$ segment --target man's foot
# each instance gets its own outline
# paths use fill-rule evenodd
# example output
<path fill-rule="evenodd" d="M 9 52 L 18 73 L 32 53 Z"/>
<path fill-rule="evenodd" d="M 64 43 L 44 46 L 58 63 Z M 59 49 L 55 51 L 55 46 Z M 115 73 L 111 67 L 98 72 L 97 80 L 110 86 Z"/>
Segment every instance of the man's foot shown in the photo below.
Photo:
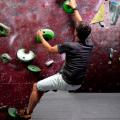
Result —
<path fill-rule="evenodd" d="M 8 106 L 0 106 L 0 112 L 4 112 L 8 110 Z"/>
<path fill-rule="evenodd" d="M 24 109 L 20 109 L 18 112 L 19 117 L 23 119 L 31 119 L 31 114 L 27 113 L 27 109 L 26 108 Z"/>

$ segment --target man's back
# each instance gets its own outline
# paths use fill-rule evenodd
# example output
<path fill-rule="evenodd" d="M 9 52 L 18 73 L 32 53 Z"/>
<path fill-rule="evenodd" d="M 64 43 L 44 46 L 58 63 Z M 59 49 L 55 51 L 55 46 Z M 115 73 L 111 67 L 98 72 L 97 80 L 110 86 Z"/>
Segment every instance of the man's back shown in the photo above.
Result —
<path fill-rule="evenodd" d="M 65 43 L 58 45 L 59 49 L 59 52 L 62 53 L 66 53 L 66 57 L 65 64 L 61 71 L 60 72 L 62 75 L 65 81 L 70 84 L 75 85 L 81 84 L 82 81 L 85 76 L 86 71 L 88 62 L 89 60 L 90 54 L 93 47 L 93 45 L 84 45 L 77 42 L 65 42 Z"/>

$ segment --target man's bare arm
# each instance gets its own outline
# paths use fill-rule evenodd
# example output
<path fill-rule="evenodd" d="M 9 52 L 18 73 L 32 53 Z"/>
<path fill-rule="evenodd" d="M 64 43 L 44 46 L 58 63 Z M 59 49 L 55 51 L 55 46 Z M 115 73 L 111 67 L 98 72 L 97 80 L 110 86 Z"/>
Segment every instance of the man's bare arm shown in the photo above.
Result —
<path fill-rule="evenodd" d="M 69 4 L 69 6 L 73 8 L 74 9 L 73 18 L 74 21 L 76 26 L 81 20 L 82 22 L 82 18 L 77 8 L 77 5 L 76 0 L 71 0 Z"/>
<path fill-rule="evenodd" d="M 43 36 L 43 32 L 39 30 L 37 33 L 38 36 L 40 37 L 42 45 L 47 49 L 47 51 L 51 52 L 52 53 L 58 53 L 58 46 L 57 45 L 53 46 L 52 46 L 45 40 Z"/>

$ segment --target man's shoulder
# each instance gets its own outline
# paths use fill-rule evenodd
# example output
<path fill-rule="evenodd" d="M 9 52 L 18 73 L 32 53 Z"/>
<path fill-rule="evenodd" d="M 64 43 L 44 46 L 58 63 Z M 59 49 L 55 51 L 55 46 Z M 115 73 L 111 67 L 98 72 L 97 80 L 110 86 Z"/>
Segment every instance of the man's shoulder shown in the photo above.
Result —
<path fill-rule="evenodd" d="M 65 44 L 74 45 L 80 45 L 80 43 L 78 42 L 71 42 L 67 41 L 69 42 L 64 42 Z"/>
<path fill-rule="evenodd" d="M 63 42 L 64 45 L 71 46 L 75 46 L 79 43 L 73 42 L 72 42 L 66 41 L 68 42 Z"/>
<path fill-rule="evenodd" d="M 93 47 L 94 45 L 92 40 L 91 39 L 87 39 L 86 41 L 86 45 L 90 47 Z"/>

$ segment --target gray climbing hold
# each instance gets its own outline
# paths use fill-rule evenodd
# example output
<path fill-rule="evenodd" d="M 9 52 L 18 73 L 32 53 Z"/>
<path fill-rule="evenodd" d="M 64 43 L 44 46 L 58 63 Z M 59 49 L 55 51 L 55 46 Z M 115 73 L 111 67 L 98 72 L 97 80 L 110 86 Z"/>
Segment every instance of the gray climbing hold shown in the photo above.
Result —
<path fill-rule="evenodd" d="M 12 60 L 11 56 L 7 53 L 5 53 L 1 55 L 0 58 L 3 63 L 8 63 Z"/>
<path fill-rule="evenodd" d="M 109 7 L 110 11 L 110 15 L 111 25 L 115 25 L 116 24 L 119 17 L 120 11 L 120 2 L 112 1 L 110 1 Z"/>
<path fill-rule="evenodd" d="M 109 58 L 108 64 L 112 64 L 113 56 L 114 58 L 114 53 L 118 51 L 116 49 L 115 51 L 112 47 L 111 49 L 110 47 Z"/>
<path fill-rule="evenodd" d="M 109 56 L 110 60 L 112 60 L 114 52 L 114 49 L 112 48 L 110 48 L 110 52 Z"/>

